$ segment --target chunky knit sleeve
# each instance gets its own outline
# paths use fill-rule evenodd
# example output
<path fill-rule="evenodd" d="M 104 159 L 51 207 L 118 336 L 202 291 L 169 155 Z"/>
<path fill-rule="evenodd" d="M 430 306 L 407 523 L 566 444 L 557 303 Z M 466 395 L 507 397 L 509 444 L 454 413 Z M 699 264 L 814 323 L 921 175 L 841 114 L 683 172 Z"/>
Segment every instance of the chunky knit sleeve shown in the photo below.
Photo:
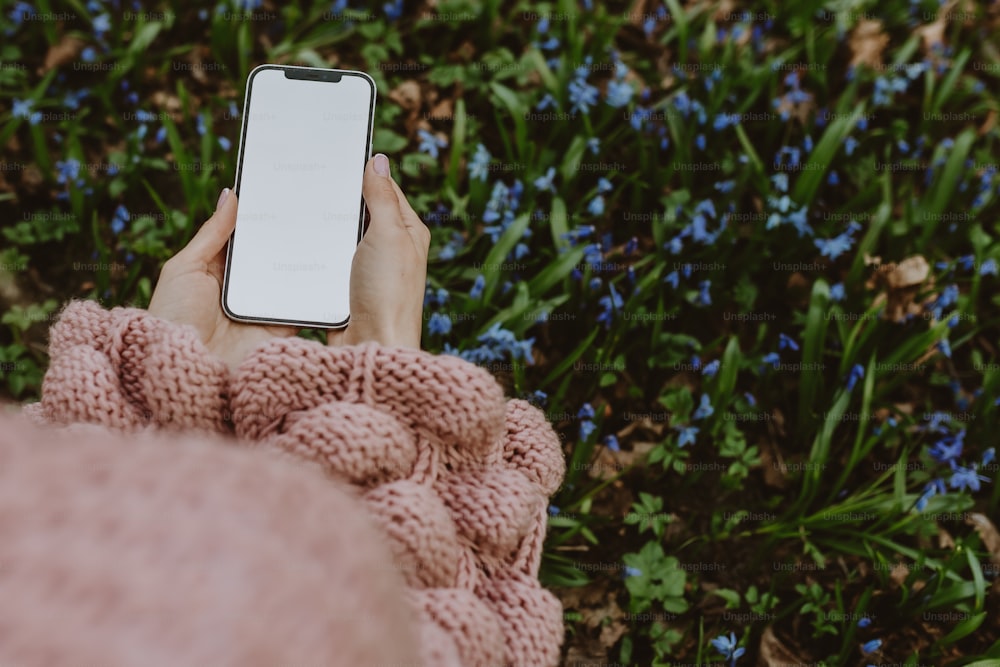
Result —
<path fill-rule="evenodd" d="M 423 664 L 449 666 L 514 664 L 523 667 L 556 665 L 563 633 L 562 608 L 557 598 L 541 587 L 537 577 L 546 525 L 547 498 L 561 483 L 566 467 L 557 437 L 541 412 L 522 400 L 505 400 L 502 389 L 488 372 L 456 357 L 374 345 L 333 348 L 297 338 L 273 340 L 255 351 L 236 372 L 230 385 L 232 418 L 238 436 L 317 466 L 331 477 L 352 484 L 375 521 L 389 538 L 396 570 L 403 574 L 418 622 Z"/>
<path fill-rule="evenodd" d="M 43 381 L 41 401 L 25 407 L 25 414 L 35 422 L 65 425 L 82 423 L 97 424 L 125 431 L 153 428 L 226 431 L 228 369 L 224 363 L 209 353 L 193 328 L 158 319 L 142 309 L 121 307 L 108 310 L 91 301 L 73 301 L 67 305 L 50 331 L 49 353 L 50 364 Z"/>

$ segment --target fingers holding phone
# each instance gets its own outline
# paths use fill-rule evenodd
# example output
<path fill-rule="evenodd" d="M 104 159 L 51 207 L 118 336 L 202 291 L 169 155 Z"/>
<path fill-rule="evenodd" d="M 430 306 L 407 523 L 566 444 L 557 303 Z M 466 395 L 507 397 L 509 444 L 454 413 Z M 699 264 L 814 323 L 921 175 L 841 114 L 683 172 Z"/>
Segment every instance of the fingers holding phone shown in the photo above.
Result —
<path fill-rule="evenodd" d="M 350 322 L 346 330 L 328 332 L 328 342 L 333 345 L 356 344 L 371 341 L 390 346 L 419 348 L 422 328 L 422 315 L 430 232 L 410 205 L 404 193 L 391 176 L 388 157 L 380 154 L 369 160 L 364 172 L 363 196 L 371 218 L 367 232 L 358 246 L 353 259 L 350 282 Z"/>

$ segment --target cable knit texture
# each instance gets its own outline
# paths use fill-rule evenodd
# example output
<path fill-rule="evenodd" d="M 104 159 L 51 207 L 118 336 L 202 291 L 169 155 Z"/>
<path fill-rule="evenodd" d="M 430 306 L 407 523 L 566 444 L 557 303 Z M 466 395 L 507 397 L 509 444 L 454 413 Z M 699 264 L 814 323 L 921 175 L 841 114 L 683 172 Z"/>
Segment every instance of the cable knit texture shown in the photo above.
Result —
<path fill-rule="evenodd" d="M 299 338 L 275 339 L 256 349 L 233 374 L 207 351 L 191 328 L 158 320 L 140 309 L 120 308 L 107 311 L 90 302 L 72 302 L 51 330 L 50 366 L 43 383 L 42 400 L 23 409 L 37 424 L 94 424 L 124 431 L 209 431 L 232 434 L 243 449 L 264 449 L 321 471 L 327 487 L 346 490 L 363 508 L 391 557 L 391 573 L 405 582 L 398 604 L 407 606 L 414 644 L 408 660 L 431 667 L 494 665 L 541 667 L 557 664 L 563 632 L 561 603 L 537 581 L 545 529 L 547 499 L 561 483 L 566 467 L 556 434 L 540 411 L 522 400 L 505 400 L 502 389 L 488 372 L 457 357 L 370 345 L 333 348 Z M 227 472 L 198 468 L 201 474 L 184 486 L 183 494 Z M 364 664 L 336 659 L 321 664 Z M 304 602 L 298 616 L 313 614 Z M 297 537 L 306 543 L 318 539 L 305 534 Z M 299 618 L 307 626 L 317 619 Z"/>

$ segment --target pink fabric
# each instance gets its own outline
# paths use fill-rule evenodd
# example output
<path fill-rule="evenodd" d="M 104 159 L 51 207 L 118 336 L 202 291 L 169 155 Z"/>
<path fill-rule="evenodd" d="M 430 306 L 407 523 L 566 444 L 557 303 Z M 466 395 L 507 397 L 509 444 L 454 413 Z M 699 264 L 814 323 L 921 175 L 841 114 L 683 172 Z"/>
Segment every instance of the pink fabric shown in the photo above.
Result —
<path fill-rule="evenodd" d="M 23 409 L 38 424 L 94 424 L 133 434 L 134 447 L 115 444 L 115 470 L 194 498 L 232 476 L 231 465 L 256 466 L 259 485 L 218 489 L 219 502 L 238 505 L 242 498 L 284 525 L 286 543 L 311 544 L 330 556 L 307 573 L 296 569 L 286 575 L 308 577 L 314 589 L 295 605 L 291 592 L 283 619 L 301 625 L 301 635 L 330 626 L 328 606 L 371 593 L 372 618 L 392 614 L 394 605 L 378 591 L 401 579 L 396 607 L 406 609 L 403 618 L 384 619 L 382 649 L 404 651 L 408 661 L 428 665 L 491 665 L 544 666 L 557 664 L 563 632 L 561 603 L 537 582 L 548 498 L 560 484 L 566 469 L 557 436 L 540 411 L 521 400 L 505 400 L 502 389 L 487 372 L 456 357 L 374 345 L 332 348 L 299 338 L 276 339 L 261 346 L 232 374 L 202 346 L 193 329 L 162 321 L 137 308 L 105 310 L 91 302 L 73 302 L 51 330 L 50 366 L 43 383 L 42 400 Z M 91 612 L 109 632 L 100 641 L 125 644 L 146 637 L 121 610 L 141 602 L 131 598 L 170 596 L 173 584 L 147 575 L 140 584 L 117 585 L 110 602 Z M 174 521 L 129 527 L 131 542 L 190 541 L 189 530 L 226 543 L 225 530 L 206 512 L 184 517 L 188 530 Z M 158 507 L 149 507 L 142 481 L 111 488 L 74 480 L 80 494 L 103 494 L 129 515 L 159 516 Z M 14 476 L 11 494 L 45 476 L 53 487 L 65 482 L 70 468 L 57 465 L 58 475 L 29 460 L 34 452 L 63 450 L 67 447 L 16 447 L 26 432 L 22 429 L 4 454 L 29 467 L 33 476 Z M 162 431 L 172 431 L 176 441 L 196 439 L 191 430 L 236 435 L 236 447 L 182 448 L 164 440 Z M 75 571 L 70 557 L 60 575 L 103 595 L 108 586 L 85 570 Z M 265 534 L 259 554 L 242 554 L 249 559 L 280 558 L 280 548 Z M 312 651 L 309 664 L 370 664 L 375 660 L 319 659 L 324 653 Z M 5 637 L 15 631 L 5 612 L 0 612 L 0 657 L 15 659 L 4 653 Z M 195 541 L 189 547 L 212 563 L 217 543 Z M 277 465 L 272 455 L 245 450 L 262 449 L 304 465 Z M 327 508 L 327 521 L 303 524 L 300 512 L 316 518 Z M 214 594 L 240 596 L 241 580 Z M 96 532 L 102 520 L 89 513 L 80 519 Z M 270 653 L 225 654 L 225 660 L 245 655 L 285 656 L 278 647 Z M 336 503 L 363 507 L 348 518 Z M 268 630 L 254 631 L 255 641 L 269 642 Z M 7 526 L 0 520 L 0 541 L 8 543 Z M 30 540 L 27 527 L 13 539 Z M 388 654 L 377 659 L 389 663 L 400 661 Z M 364 554 L 359 563 L 343 553 Z M 83 437 L 79 449 L 96 446 Z M 229 629 L 235 637 L 244 626 Z"/>

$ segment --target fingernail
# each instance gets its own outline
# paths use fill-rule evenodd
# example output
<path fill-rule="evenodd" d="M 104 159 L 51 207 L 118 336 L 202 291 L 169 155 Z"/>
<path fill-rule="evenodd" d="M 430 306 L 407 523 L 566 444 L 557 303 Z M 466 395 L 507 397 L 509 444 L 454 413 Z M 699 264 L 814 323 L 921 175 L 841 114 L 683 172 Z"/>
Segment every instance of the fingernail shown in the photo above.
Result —
<path fill-rule="evenodd" d="M 384 154 L 380 153 L 374 157 L 374 171 L 378 174 L 382 176 L 388 177 L 390 173 L 390 167 L 388 158 Z"/>
<path fill-rule="evenodd" d="M 230 189 L 227 187 L 222 190 L 220 194 L 217 202 L 216 209 L 217 210 L 222 207 L 222 206 L 227 199 L 230 193 Z"/>

